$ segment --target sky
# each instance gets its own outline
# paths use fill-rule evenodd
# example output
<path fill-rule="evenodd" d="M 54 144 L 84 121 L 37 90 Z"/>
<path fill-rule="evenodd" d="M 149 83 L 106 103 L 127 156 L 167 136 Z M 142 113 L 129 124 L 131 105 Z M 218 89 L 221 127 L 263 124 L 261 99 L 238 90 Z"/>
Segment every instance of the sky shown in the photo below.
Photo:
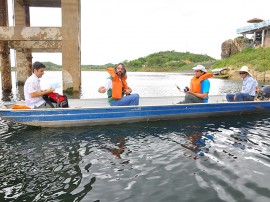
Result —
<path fill-rule="evenodd" d="M 81 64 L 103 65 L 109 63 L 118 63 L 127 60 L 133 60 L 156 52 L 165 51 L 189 52 L 199 54 L 206 54 L 216 59 L 220 59 L 222 42 L 229 39 L 233 39 L 238 36 L 235 29 L 250 25 L 247 21 L 253 18 L 260 18 L 264 20 L 270 19 L 270 15 L 269 11 L 270 5 L 270 0 L 258 0 L 254 1 L 250 0 L 81 0 Z M 61 8 L 30 8 L 31 26 L 50 27 L 61 26 Z M 33 53 L 33 61 L 49 61 L 61 65 L 62 63 L 61 53 Z M 9 5 L 10 27 L 13 23 L 12 18 L 12 9 Z M 13 1 L 9 0 L 9 4 Z"/>

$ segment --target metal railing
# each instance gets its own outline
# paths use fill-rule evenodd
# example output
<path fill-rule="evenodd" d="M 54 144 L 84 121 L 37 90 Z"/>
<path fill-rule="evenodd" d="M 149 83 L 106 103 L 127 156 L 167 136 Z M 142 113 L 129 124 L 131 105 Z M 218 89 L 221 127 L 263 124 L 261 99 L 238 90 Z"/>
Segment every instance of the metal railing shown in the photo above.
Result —
<path fill-rule="evenodd" d="M 270 26 L 270 19 L 259 23 L 255 23 L 249 26 L 247 26 L 240 28 L 236 30 L 237 34 L 239 34 L 254 30 L 269 26 Z"/>

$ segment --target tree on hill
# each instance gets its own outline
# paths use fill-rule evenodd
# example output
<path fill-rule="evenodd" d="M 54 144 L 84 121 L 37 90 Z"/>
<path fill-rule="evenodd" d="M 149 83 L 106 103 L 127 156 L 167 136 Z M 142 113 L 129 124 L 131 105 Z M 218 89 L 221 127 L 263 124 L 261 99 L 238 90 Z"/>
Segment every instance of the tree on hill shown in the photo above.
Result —
<path fill-rule="evenodd" d="M 162 52 L 154 53 L 147 56 L 143 58 L 143 57 L 133 60 L 127 62 L 126 65 L 132 68 L 138 68 L 143 67 L 152 68 L 156 68 L 160 67 L 165 68 L 178 68 L 193 63 L 198 63 L 202 62 L 215 61 L 215 59 L 207 55 L 195 54 L 187 52 L 183 53 L 183 52 L 168 51 L 164 51 Z"/>
<path fill-rule="evenodd" d="M 127 66 L 129 70 L 134 71 L 175 71 L 189 69 L 199 63 L 202 64 L 206 64 L 215 61 L 215 59 L 207 55 L 195 54 L 188 52 L 164 51 L 151 54 L 145 57 L 141 57 L 137 59 L 129 61 L 126 60 L 122 62 Z M 109 63 L 104 65 L 81 65 L 81 70 L 85 71 L 96 70 L 104 70 L 109 67 L 114 67 L 116 64 Z M 63 66 L 55 64 L 51 62 L 42 62 L 46 67 L 46 71 L 61 71 Z"/>
<path fill-rule="evenodd" d="M 61 65 L 58 65 L 51 62 L 42 62 L 46 67 L 46 71 L 61 71 L 62 67 Z"/>

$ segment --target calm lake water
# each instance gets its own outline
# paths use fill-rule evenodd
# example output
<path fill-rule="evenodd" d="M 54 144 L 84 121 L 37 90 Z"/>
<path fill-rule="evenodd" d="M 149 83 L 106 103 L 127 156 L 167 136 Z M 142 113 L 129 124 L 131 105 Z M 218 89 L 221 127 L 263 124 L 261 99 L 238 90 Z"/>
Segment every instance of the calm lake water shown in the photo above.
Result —
<path fill-rule="evenodd" d="M 269 113 L 253 116 L 231 116 L 216 118 L 197 119 L 114 125 L 57 129 L 53 128 L 38 128 L 28 127 L 0 120 L 0 201 L 83 201 L 136 202 L 153 201 L 157 202 L 192 201 L 210 201 L 217 202 L 222 201 L 237 202 L 241 201 L 260 202 L 270 201 L 270 123 Z M 189 83 L 191 75 L 182 75 L 178 73 L 128 73 L 128 82 L 135 92 L 143 96 L 174 96 L 179 94 L 175 84 L 183 88 Z M 107 77 L 106 72 L 82 72 L 82 89 L 81 98 L 91 98 L 106 97 L 96 92 L 97 88 L 102 85 Z M 211 95 L 240 90 L 241 86 L 239 81 L 211 79 Z M 42 86 L 46 87 L 50 82 L 58 80 L 61 76 L 61 72 L 48 72 L 44 75 Z M 202 156 L 197 154 L 198 150 L 203 151 Z"/>

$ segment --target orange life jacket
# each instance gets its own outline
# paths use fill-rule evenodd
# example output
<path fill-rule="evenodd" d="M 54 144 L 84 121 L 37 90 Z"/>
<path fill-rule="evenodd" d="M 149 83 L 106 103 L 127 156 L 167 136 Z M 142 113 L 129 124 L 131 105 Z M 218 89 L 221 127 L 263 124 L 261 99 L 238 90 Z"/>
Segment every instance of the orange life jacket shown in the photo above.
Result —
<path fill-rule="evenodd" d="M 128 85 L 127 84 L 125 76 L 124 78 L 123 76 L 120 80 L 118 76 L 114 71 L 114 68 L 107 68 L 107 72 L 109 73 L 112 78 L 112 98 L 115 99 L 121 99 L 123 96 L 123 89 L 128 89 Z"/>
<path fill-rule="evenodd" d="M 195 76 L 191 79 L 190 86 L 190 91 L 194 93 L 201 93 L 201 82 L 206 79 L 210 78 L 214 75 L 210 73 L 206 73 L 202 75 L 198 78 Z"/>
<path fill-rule="evenodd" d="M 22 105 L 14 104 L 13 106 L 12 104 L 12 109 L 30 109 L 32 108 L 25 106 L 27 105 Z"/>

